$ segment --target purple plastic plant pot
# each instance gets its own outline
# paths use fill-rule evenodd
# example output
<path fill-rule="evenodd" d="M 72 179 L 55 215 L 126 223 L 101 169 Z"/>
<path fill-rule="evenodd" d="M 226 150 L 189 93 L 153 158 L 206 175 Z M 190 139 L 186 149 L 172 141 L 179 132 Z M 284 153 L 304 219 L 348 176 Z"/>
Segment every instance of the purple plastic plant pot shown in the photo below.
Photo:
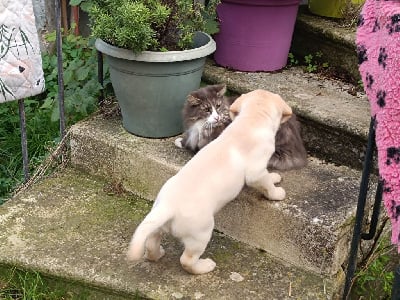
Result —
<path fill-rule="evenodd" d="M 220 24 L 220 30 L 214 37 L 217 47 L 214 57 L 216 63 L 222 66 L 241 71 L 272 71 L 282 69 L 287 63 L 287 59 L 291 43 L 295 23 L 300 0 L 222 0 L 217 9 L 217 13 Z"/>

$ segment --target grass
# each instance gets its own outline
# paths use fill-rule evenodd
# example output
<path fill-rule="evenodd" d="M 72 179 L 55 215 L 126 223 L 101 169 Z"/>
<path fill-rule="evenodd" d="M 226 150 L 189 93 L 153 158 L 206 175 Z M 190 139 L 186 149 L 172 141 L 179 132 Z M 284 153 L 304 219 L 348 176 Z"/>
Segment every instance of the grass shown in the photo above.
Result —
<path fill-rule="evenodd" d="M 352 291 L 352 295 L 351 299 L 378 300 L 390 299 L 394 278 L 394 270 L 400 263 L 400 257 L 395 248 L 397 248 L 390 243 L 390 231 L 388 230 L 378 239 L 376 248 L 368 257 L 358 265 L 356 274 L 354 278 L 354 285 Z"/>
<path fill-rule="evenodd" d="M 115 294 L 108 291 L 95 288 L 91 288 L 77 282 L 67 282 L 54 278 L 45 277 L 37 272 L 30 272 L 12 267 L 0 267 L 0 299 L 5 300 L 78 300 L 101 299 L 119 300 L 130 299 L 134 300 L 145 299 L 137 292 L 133 295 L 125 295 Z"/>
<path fill-rule="evenodd" d="M 2 274 L 0 278 L 0 299 L 11 300 L 11 299 L 32 300 L 37 300 L 44 299 L 48 300 L 67 299 L 71 299 L 72 294 L 67 292 L 63 289 L 53 290 L 49 290 L 49 285 L 45 283 L 39 273 L 33 272 L 24 272 L 14 268 Z"/>

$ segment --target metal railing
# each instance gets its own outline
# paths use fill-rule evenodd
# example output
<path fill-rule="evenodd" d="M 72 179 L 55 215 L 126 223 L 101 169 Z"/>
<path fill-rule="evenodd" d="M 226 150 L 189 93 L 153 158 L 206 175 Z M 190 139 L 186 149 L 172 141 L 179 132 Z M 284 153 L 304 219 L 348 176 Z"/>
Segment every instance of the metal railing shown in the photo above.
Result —
<path fill-rule="evenodd" d="M 64 140 L 66 125 L 65 119 L 64 98 L 63 64 L 62 47 L 61 22 L 61 9 L 60 0 L 55 0 L 56 31 L 56 44 L 57 60 L 58 82 L 58 97 L 59 105 L 60 127 L 60 140 Z M 20 123 L 21 139 L 21 143 L 23 163 L 24 183 L 28 182 L 30 178 L 29 169 L 29 159 L 27 141 L 25 111 L 24 102 L 23 98 L 18 100 Z"/>
<path fill-rule="evenodd" d="M 356 215 L 347 269 L 343 294 L 343 300 L 347 300 L 349 298 L 354 276 L 356 270 L 358 249 L 361 240 L 370 240 L 374 238 L 379 220 L 380 210 L 382 201 L 383 183 L 380 179 L 378 182 L 370 223 L 368 234 L 361 231 L 364 223 L 364 219 L 367 195 L 374 155 L 376 146 L 375 139 L 375 127 L 376 123 L 375 118 L 371 118 L 369 130 L 367 146 L 361 180 L 357 206 Z M 392 289 L 392 300 L 400 300 L 400 266 L 398 266 L 395 274 L 395 278 Z"/>

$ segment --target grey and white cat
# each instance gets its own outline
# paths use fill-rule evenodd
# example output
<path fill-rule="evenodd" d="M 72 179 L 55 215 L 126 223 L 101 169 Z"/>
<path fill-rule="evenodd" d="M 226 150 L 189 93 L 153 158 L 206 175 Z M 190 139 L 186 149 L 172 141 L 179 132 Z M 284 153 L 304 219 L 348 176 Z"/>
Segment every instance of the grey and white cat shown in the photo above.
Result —
<path fill-rule="evenodd" d="M 237 97 L 228 97 L 225 95 L 226 91 L 226 85 L 222 84 L 217 85 L 210 85 L 191 92 L 188 96 L 183 108 L 182 114 L 183 120 L 184 132 L 183 137 L 175 139 L 175 144 L 181 148 L 186 148 L 194 152 L 196 152 L 218 136 L 231 122 L 229 114 L 229 107 Z"/>
<path fill-rule="evenodd" d="M 226 96 L 226 84 L 218 84 L 216 85 L 208 85 L 190 93 L 188 96 L 183 109 L 183 119 L 184 131 L 183 136 L 175 139 L 175 145 L 181 148 L 185 148 L 195 152 L 199 150 L 214 139 L 230 124 L 231 120 L 229 116 L 229 107 L 238 96 Z M 301 168 L 307 165 L 307 153 L 301 135 L 301 131 L 300 124 L 294 114 L 289 120 L 281 125 L 275 137 L 275 151 L 268 163 L 268 167 L 277 170 L 288 170 Z"/>

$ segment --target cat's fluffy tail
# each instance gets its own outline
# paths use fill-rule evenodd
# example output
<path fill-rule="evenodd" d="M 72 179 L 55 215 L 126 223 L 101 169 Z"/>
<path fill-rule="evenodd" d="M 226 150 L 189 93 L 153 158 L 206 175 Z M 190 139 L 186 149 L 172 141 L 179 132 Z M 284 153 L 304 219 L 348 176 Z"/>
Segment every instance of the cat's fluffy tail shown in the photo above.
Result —
<path fill-rule="evenodd" d="M 145 247 L 146 241 L 149 235 L 158 230 L 168 221 L 170 220 L 172 216 L 166 208 L 161 205 L 155 205 L 150 212 L 140 224 L 136 229 L 128 248 L 127 255 L 128 260 L 133 261 L 140 260 L 143 256 L 145 251 Z"/>

